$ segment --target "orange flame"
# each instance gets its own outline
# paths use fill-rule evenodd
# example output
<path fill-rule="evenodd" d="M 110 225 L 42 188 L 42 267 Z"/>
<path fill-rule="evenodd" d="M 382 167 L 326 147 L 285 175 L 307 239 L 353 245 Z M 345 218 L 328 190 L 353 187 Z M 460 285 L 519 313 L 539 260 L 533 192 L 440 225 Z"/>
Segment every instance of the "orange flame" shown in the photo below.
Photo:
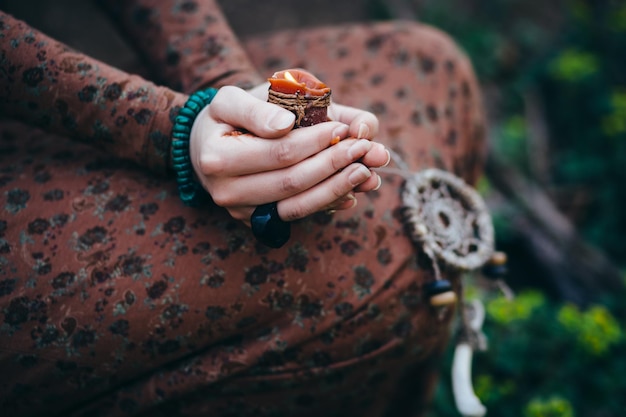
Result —
<path fill-rule="evenodd" d="M 284 77 L 285 79 L 294 83 L 298 83 L 298 82 L 292 75 L 289 71 L 285 71 L 284 73 Z"/>

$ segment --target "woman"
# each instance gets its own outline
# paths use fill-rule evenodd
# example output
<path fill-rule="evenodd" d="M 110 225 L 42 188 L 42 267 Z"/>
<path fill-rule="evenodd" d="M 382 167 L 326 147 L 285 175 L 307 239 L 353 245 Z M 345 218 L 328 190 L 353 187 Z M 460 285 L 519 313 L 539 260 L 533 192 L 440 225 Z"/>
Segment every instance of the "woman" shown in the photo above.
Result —
<path fill-rule="evenodd" d="M 484 128 L 478 88 L 469 62 L 448 37 L 433 29 L 409 22 L 361 25 L 270 34 L 241 44 L 232 33 L 214 1 L 109 1 L 102 2 L 155 71 L 154 78 L 162 87 L 71 50 L 5 13 L 0 14 L 0 109 L 5 118 L 0 126 L 0 334 L 0 407 L 11 415 L 416 415 L 424 411 L 431 396 L 438 360 L 446 344 L 452 312 L 441 317 L 430 306 L 421 287 L 434 278 L 432 269 L 415 261 L 418 252 L 404 232 L 400 214 L 402 177 L 382 174 L 382 185 L 375 168 L 387 164 L 389 147 L 414 171 L 437 165 L 473 183 L 481 170 Z M 262 82 L 275 71 L 295 66 L 308 69 L 334 89 L 329 115 L 333 121 L 292 131 L 293 115 L 265 101 L 268 86 Z M 171 165 L 171 133 L 174 120 L 190 93 L 208 87 L 224 87 L 194 121 L 189 148 L 195 176 L 214 201 L 194 209 L 180 202 Z M 248 225 L 256 207 L 276 201 L 279 218 L 292 223 L 290 240 L 279 250 L 258 243 Z M 458 290 L 458 277 L 450 272 L 446 276 Z M 329 148 L 336 135 L 345 140 Z M 250 134 L 232 135 L 243 128 Z"/>

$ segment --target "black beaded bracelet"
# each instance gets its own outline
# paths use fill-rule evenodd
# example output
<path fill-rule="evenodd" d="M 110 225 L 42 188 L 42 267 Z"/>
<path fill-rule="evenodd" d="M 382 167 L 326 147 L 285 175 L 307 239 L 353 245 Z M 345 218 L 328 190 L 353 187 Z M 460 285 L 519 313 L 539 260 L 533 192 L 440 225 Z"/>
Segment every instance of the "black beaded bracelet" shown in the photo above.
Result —
<path fill-rule="evenodd" d="M 172 158 L 173 168 L 177 176 L 177 182 L 179 195 L 184 204 L 188 206 L 198 206 L 202 203 L 207 200 L 208 194 L 194 178 L 193 173 L 194 173 L 189 154 L 189 143 L 192 126 L 196 118 L 202 109 L 211 103 L 218 90 L 214 88 L 204 89 L 191 94 L 185 104 L 180 110 L 176 118 L 172 131 Z"/>

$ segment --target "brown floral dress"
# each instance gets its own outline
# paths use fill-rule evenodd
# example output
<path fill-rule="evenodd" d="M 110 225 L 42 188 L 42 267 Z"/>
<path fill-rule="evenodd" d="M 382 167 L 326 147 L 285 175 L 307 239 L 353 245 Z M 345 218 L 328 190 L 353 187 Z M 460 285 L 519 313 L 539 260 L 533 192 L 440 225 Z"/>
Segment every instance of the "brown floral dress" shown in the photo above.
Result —
<path fill-rule="evenodd" d="M 484 143 L 483 115 L 477 85 L 469 61 L 448 37 L 437 30 L 414 23 L 358 25 L 270 34 L 239 44 L 214 1 L 107 1 L 101 2 L 154 68 L 153 82 L 122 72 L 75 51 L 0 11 L 0 390 L 0 414 L 8 416 L 246 416 L 419 415 L 429 402 L 440 355 L 448 339 L 452 311 L 440 320 L 423 295 L 422 285 L 433 278 L 432 270 L 416 261 L 419 253 L 407 238 L 399 217 L 401 177 L 385 175 L 382 189 L 362 195 L 355 209 L 330 215 L 321 212 L 293 225 L 291 241 L 278 251 L 259 246 L 248 229 L 218 207 L 187 208 L 179 201 L 169 164 L 169 137 L 173 117 L 191 91 L 206 86 L 255 85 L 277 70 L 295 66 L 308 69 L 332 87 L 335 101 L 373 111 L 381 121 L 380 141 L 397 152 L 413 170 L 435 166 L 450 170 L 472 183 L 480 173 Z M 447 274 L 458 289 L 458 276 Z"/>

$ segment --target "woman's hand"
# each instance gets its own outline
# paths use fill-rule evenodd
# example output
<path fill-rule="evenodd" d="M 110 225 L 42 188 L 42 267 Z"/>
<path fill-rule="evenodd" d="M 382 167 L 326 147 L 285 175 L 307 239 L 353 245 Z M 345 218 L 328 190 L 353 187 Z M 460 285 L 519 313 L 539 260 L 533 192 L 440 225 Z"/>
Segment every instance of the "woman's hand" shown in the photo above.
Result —
<path fill-rule="evenodd" d="M 377 189 L 380 185 L 380 177 L 369 169 L 388 163 L 389 155 L 382 145 L 370 141 L 378 129 L 377 119 L 372 114 L 347 107 L 335 106 L 333 116 L 337 121 L 322 123 L 314 126 L 292 130 L 295 118 L 292 113 L 257 97 L 263 93 L 258 90 L 247 92 L 235 87 L 222 87 L 211 104 L 202 110 L 193 125 L 190 143 L 191 161 L 197 176 L 216 204 L 227 209 L 232 217 L 249 224 L 250 215 L 258 205 L 278 200 L 278 213 L 282 220 L 289 221 L 299 219 L 321 210 L 350 208 L 355 204 L 354 191 L 361 192 Z M 343 140 L 332 146 L 328 146 L 336 136 Z M 344 139 L 350 136 L 361 136 L 367 139 Z"/>

